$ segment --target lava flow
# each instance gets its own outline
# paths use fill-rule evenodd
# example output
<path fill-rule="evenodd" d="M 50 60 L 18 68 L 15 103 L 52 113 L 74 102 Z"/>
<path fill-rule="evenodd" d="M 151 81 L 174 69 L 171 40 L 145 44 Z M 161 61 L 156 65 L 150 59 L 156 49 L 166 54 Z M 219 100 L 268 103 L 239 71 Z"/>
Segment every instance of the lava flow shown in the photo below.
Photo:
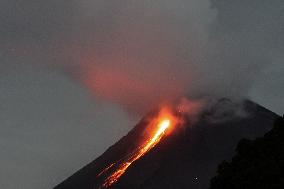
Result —
<path fill-rule="evenodd" d="M 98 176 L 104 174 L 109 171 L 112 167 L 118 167 L 112 172 L 111 172 L 109 176 L 105 179 L 101 187 L 99 188 L 107 188 L 111 186 L 113 184 L 118 181 L 118 180 L 125 172 L 130 165 L 137 160 L 143 156 L 149 151 L 156 146 L 165 135 L 166 131 L 171 127 L 176 124 L 175 117 L 168 112 L 170 111 L 161 111 L 158 117 L 152 120 L 148 125 L 149 127 L 153 127 L 153 131 L 150 131 L 154 133 L 150 135 L 150 136 L 148 140 L 141 145 L 135 150 L 131 153 L 129 154 L 120 161 L 112 164 L 103 170 Z"/>

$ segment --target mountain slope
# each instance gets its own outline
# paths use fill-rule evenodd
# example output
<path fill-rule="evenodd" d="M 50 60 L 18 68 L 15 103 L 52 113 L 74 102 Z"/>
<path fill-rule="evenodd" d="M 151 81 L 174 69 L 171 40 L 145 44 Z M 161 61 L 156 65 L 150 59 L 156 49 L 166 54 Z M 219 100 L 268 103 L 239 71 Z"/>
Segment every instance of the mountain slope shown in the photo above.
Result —
<path fill-rule="evenodd" d="M 140 159 L 135 162 L 130 166 L 122 177 L 110 188 L 125 189 L 136 189 L 181 188 L 204 189 L 209 187 L 210 180 L 214 175 L 218 165 L 222 160 L 231 158 L 234 152 L 234 147 L 241 138 L 254 138 L 263 134 L 272 128 L 273 122 L 278 116 L 272 112 L 250 101 L 244 101 L 244 108 L 247 113 L 246 116 L 236 117 L 226 115 L 231 119 L 220 119 L 220 114 L 215 113 L 227 108 L 227 106 L 235 106 L 230 100 L 221 100 L 207 112 L 203 114 L 200 120 L 194 127 L 190 127 L 190 122 L 186 122 L 184 127 L 178 130 L 165 138 L 153 149 Z M 77 172 L 57 186 L 53 189 L 91 189 L 98 188 L 102 183 L 102 178 L 96 177 L 103 169 L 127 154 L 139 144 L 143 138 L 142 134 L 147 122 L 147 117 L 152 116 L 150 114 L 138 124 L 138 125 L 119 141 L 98 158 Z M 221 115 L 230 114 L 230 111 L 226 111 Z M 214 116 L 215 120 L 210 119 Z"/>

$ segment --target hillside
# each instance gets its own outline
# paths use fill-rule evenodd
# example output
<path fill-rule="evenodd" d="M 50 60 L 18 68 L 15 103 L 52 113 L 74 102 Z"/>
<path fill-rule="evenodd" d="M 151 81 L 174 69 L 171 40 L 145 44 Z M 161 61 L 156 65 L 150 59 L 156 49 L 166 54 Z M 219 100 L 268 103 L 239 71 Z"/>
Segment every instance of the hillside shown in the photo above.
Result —
<path fill-rule="evenodd" d="M 239 140 L 243 138 L 253 139 L 262 135 L 272 128 L 274 120 L 278 117 L 276 114 L 250 101 L 244 101 L 243 107 L 246 113 L 246 116 L 237 116 L 231 115 L 230 109 L 220 114 L 220 112 L 228 107 L 236 105 L 230 101 L 223 99 L 202 115 L 201 119 L 192 128 L 189 121 L 185 123 L 183 129 L 178 130 L 162 140 L 158 145 L 143 157 L 134 163 L 129 168 L 116 184 L 111 187 L 117 189 L 139 189 L 178 188 L 205 189 L 209 187 L 210 180 L 215 174 L 218 164 L 225 159 L 228 160 L 233 156 L 235 147 Z M 141 134 L 146 125 L 147 116 L 143 119 L 124 137 L 111 147 L 99 157 L 87 165 L 58 185 L 53 189 L 91 189 L 98 188 L 102 183 L 102 178 L 95 177 L 106 167 L 126 155 L 129 151 L 137 146 L 141 139 Z M 220 119 L 223 115 L 228 119 Z"/>

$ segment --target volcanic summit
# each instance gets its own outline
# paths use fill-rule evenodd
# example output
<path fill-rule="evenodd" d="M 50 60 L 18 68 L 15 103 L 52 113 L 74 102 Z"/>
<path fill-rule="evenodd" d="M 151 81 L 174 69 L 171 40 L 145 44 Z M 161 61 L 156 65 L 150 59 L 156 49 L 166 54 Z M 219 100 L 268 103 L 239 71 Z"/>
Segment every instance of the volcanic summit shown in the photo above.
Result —
<path fill-rule="evenodd" d="M 245 138 L 253 139 L 262 135 L 272 128 L 274 120 L 279 116 L 252 101 L 246 100 L 243 103 L 243 110 L 246 114 L 242 116 L 235 115 L 229 108 L 235 105 L 231 100 L 225 99 L 221 99 L 207 111 L 203 112 L 199 119 L 193 126 L 191 121 L 187 119 L 182 122 L 177 121 L 171 122 L 173 118 L 162 117 L 153 122 L 153 117 L 157 117 L 157 112 L 152 112 L 145 116 L 129 133 L 108 149 L 99 157 L 78 171 L 54 188 L 55 189 L 97 189 L 101 188 L 124 189 L 174 189 L 178 188 L 205 189 L 209 187 L 210 179 L 215 175 L 218 165 L 221 161 L 230 159 L 233 156 L 235 147 L 240 139 Z M 158 126 L 154 132 L 146 132 L 149 126 Z M 176 128 L 168 132 L 170 126 L 175 126 Z"/>

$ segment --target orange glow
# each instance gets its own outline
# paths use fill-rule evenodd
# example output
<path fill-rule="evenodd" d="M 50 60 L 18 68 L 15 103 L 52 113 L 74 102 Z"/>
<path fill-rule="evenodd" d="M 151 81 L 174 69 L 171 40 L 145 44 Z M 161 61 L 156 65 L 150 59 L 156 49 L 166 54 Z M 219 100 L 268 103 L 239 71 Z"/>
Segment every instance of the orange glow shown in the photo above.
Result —
<path fill-rule="evenodd" d="M 138 149 L 133 152 L 126 157 L 123 161 L 116 163 L 114 163 L 109 166 L 102 171 L 98 176 L 102 174 L 107 172 L 111 167 L 115 166 L 117 167 L 104 181 L 104 182 L 100 188 L 107 188 L 111 186 L 113 184 L 118 181 L 118 180 L 125 172 L 130 165 L 134 162 L 140 158 L 157 145 L 165 134 L 168 129 L 173 126 L 176 122 L 174 118 L 174 116 L 170 115 L 168 112 L 162 111 L 158 117 L 158 118 L 154 119 L 150 122 L 148 126 L 150 127 L 154 127 L 153 134 L 150 135 L 149 139 L 140 146 L 139 145 Z"/>
<path fill-rule="evenodd" d="M 130 114 L 143 115 L 150 109 L 157 107 L 160 101 L 161 102 L 173 100 L 185 93 L 182 82 L 177 82 L 169 75 L 170 71 L 164 70 L 164 67 L 153 68 L 151 64 L 151 70 L 146 70 L 142 72 L 138 70 L 128 68 L 131 66 L 124 67 L 112 65 L 110 66 L 104 64 L 107 62 L 118 62 L 115 59 L 107 61 L 85 70 L 83 75 L 81 75 L 81 79 L 93 95 L 102 99 L 122 105 Z"/>

